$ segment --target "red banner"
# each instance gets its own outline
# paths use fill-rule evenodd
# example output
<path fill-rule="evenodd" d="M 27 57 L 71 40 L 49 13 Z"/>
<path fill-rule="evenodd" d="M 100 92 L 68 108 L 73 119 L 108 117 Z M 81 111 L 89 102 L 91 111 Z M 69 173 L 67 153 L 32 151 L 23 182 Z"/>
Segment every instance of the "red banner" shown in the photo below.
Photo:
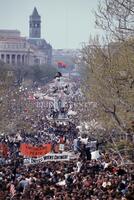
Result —
<path fill-rule="evenodd" d="M 33 146 L 32 145 L 23 143 L 23 144 L 20 145 L 20 151 L 22 155 L 29 157 L 39 157 L 43 156 L 48 153 L 51 152 L 51 144 L 44 144 L 44 145 L 39 147 Z"/>
<path fill-rule="evenodd" d="M 0 155 L 4 156 L 2 157 L 7 157 L 8 153 L 8 148 L 6 144 L 4 144 L 0 143 Z"/>

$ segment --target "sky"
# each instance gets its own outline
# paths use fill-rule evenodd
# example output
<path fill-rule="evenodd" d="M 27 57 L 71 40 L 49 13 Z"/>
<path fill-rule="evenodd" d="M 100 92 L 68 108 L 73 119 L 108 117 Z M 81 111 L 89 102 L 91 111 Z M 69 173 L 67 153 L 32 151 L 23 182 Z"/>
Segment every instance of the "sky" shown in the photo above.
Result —
<path fill-rule="evenodd" d="M 31 15 L 33 11 L 34 7 L 36 7 L 41 18 L 42 23 L 41 24 L 41 37 L 45 39 L 47 42 L 51 44 L 54 49 L 73 48 L 81 48 L 83 42 L 88 42 L 90 35 L 95 35 L 100 32 L 95 27 L 94 20 L 95 22 L 94 11 L 97 8 L 98 0 L 0 0 L 0 29 L 16 29 L 21 31 L 21 35 L 28 37 L 29 35 L 29 15 Z"/>

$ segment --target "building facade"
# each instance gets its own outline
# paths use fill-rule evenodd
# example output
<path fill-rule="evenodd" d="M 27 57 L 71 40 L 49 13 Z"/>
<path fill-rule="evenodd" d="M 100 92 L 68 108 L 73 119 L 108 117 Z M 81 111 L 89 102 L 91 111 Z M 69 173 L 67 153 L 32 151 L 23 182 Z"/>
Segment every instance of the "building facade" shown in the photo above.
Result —
<path fill-rule="evenodd" d="M 52 49 L 51 45 L 47 43 L 44 39 L 41 39 L 41 18 L 38 13 L 36 8 L 34 8 L 34 10 L 31 16 L 30 15 L 29 26 L 29 36 L 28 40 L 26 37 L 21 37 L 20 32 L 21 31 L 15 30 L 0 30 L 0 60 L 8 64 L 15 65 L 29 65 L 40 64 L 38 65 L 45 64 L 51 64 L 52 56 Z"/>
<path fill-rule="evenodd" d="M 19 65 L 32 64 L 32 62 L 30 58 L 31 52 L 30 46 L 25 37 L 21 37 L 19 31 L 15 30 L 0 30 L 0 59 L 4 62 L 8 64 L 15 65 Z"/>

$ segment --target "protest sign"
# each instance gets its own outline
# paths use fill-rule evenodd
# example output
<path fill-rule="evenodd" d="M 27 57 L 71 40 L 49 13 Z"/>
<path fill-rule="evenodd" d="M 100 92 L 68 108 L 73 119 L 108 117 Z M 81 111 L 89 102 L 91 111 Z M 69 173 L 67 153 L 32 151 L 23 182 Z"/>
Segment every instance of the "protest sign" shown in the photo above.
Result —
<path fill-rule="evenodd" d="M 42 146 L 37 147 L 35 146 L 31 146 L 33 145 L 23 143 L 23 144 L 20 145 L 20 151 L 22 155 L 33 158 L 34 157 L 39 157 L 43 156 L 51 151 L 51 144 L 45 144 Z"/>
<path fill-rule="evenodd" d="M 70 159 L 71 154 L 67 153 L 63 153 L 57 154 L 50 153 L 42 157 L 38 158 L 24 158 L 24 164 L 37 164 L 50 161 L 69 161 Z"/>

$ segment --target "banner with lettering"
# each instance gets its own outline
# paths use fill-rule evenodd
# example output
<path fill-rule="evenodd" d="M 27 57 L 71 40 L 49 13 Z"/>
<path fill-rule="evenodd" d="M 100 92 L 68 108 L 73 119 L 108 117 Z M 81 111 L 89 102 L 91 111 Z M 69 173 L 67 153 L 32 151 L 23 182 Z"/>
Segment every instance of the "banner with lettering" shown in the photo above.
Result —
<path fill-rule="evenodd" d="M 33 146 L 29 144 L 22 143 L 20 146 L 20 150 L 21 154 L 27 157 L 31 157 L 31 158 L 44 156 L 46 154 L 50 152 L 51 152 L 51 144 L 45 144 L 41 146 L 37 147 L 38 146 Z"/>
<path fill-rule="evenodd" d="M 50 161 L 69 161 L 71 158 L 71 154 L 69 153 L 59 153 L 57 154 L 51 153 L 48 154 L 42 157 L 38 158 L 24 158 L 24 163 L 25 165 L 30 164 L 37 164 Z"/>

